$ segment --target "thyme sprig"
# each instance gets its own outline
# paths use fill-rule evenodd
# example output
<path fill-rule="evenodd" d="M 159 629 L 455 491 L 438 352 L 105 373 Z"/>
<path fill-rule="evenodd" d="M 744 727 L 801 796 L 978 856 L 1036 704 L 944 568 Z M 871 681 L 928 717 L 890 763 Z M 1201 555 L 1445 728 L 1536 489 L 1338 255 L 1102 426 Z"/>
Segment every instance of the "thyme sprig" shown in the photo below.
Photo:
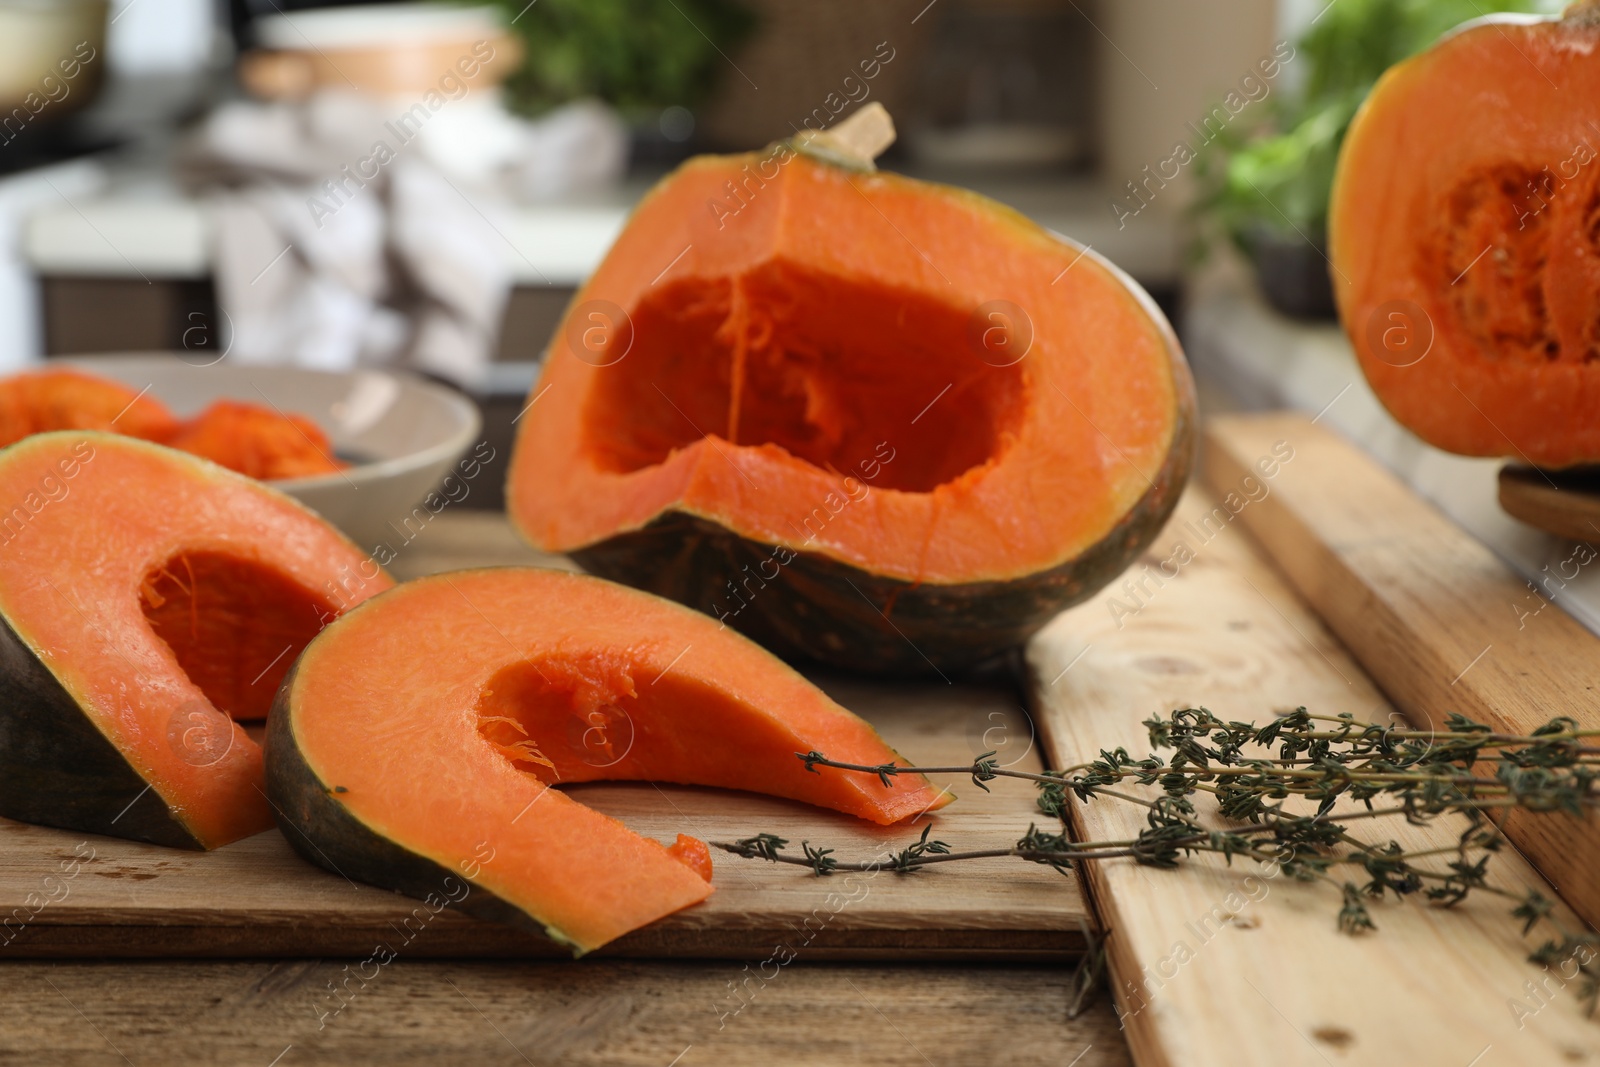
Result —
<path fill-rule="evenodd" d="M 957 852 L 929 835 L 931 826 L 890 860 L 847 860 L 802 841 L 802 855 L 788 854 L 788 841 L 767 833 L 714 846 L 744 857 L 809 867 L 818 875 L 887 869 L 906 876 L 936 863 L 1013 857 L 1067 872 L 1077 863 L 1121 858 L 1175 870 L 1189 854 L 1210 853 L 1271 864 L 1295 880 L 1326 883 L 1340 893 L 1336 928 L 1352 935 L 1376 929 L 1369 902 L 1418 895 L 1437 906 L 1452 907 L 1477 892 L 1509 899 L 1526 936 L 1543 923 L 1555 932 L 1529 959 L 1573 973 L 1580 997 L 1592 1015 L 1600 999 L 1600 937 L 1588 930 L 1569 931 L 1556 919 L 1554 902 L 1533 890 L 1520 894 L 1488 883 L 1488 863 L 1506 839 L 1492 816 L 1512 810 L 1583 815 L 1600 806 L 1600 746 L 1588 743 L 1600 730 L 1585 730 L 1569 717 L 1558 717 L 1528 734 L 1503 734 L 1456 713 L 1449 714 L 1442 730 L 1420 730 L 1310 713 L 1303 706 L 1261 725 L 1225 720 L 1202 707 L 1179 709 L 1144 721 L 1153 753 L 1137 760 L 1122 746 L 1061 770 L 1032 773 L 1000 767 L 992 750 L 963 765 L 918 767 L 893 762 L 873 765 L 835 761 L 816 751 L 796 754 L 810 773 L 832 770 L 873 775 L 888 789 L 900 774 L 966 774 L 981 788 L 1002 777 L 1032 781 L 1041 812 L 1062 819 L 1070 795 L 1085 803 L 1101 797 L 1144 807 L 1145 827 L 1131 839 L 1081 842 L 1035 825 L 1009 847 Z M 1351 830 L 1365 821 L 1395 816 L 1422 826 L 1448 813 L 1465 817 L 1466 826 L 1452 846 L 1421 850 L 1359 838 Z M 1192 796 L 1211 793 L 1222 826 L 1200 820 Z M 1311 813 L 1287 810 L 1289 803 L 1315 805 Z M 1337 808 L 1342 798 L 1358 806 Z"/>

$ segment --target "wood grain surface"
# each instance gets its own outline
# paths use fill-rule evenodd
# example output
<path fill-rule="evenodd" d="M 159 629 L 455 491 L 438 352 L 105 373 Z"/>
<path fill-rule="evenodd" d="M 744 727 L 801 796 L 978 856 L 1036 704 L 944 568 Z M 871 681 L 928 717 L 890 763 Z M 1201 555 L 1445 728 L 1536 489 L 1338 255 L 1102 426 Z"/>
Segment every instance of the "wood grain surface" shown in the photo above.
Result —
<path fill-rule="evenodd" d="M 1544 472 L 1528 466 L 1507 464 L 1500 469 L 1497 478 L 1497 498 L 1502 509 L 1518 520 L 1561 537 L 1584 542 L 1600 540 L 1600 473 L 1592 466 L 1573 471 Z"/>
<path fill-rule="evenodd" d="M 1354 445 L 1296 415 L 1219 418 L 1208 425 L 1204 473 L 1214 491 L 1232 491 L 1260 456 L 1279 440 L 1291 440 L 1295 455 L 1271 482 L 1271 494 L 1241 511 L 1237 520 L 1263 545 L 1275 564 L 1352 652 L 1393 702 L 1417 723 L 1436 727 L 1451 710 L 1510 733 L 1523 734 L 1559 715 L 1570 716 L 1586 728 L 1600 728 L 1600 640 L 1549 601 L 1580 568 L 1598 565 L 1594 544 L 1574 544 L 1565 562 L 1552 566 L 1544 588 L 1536 589 L 1507 569 L 1487 548 L 1425 502 Z M 1508 836 L 1587 921 L 1600 925 L 1600 820 L 1518 815 L 1507 821 Z"/>
<path fill-rule="evenodd" d="M 564 957 L 570 952 L 547 939 L 446 911 L 431 917 L 420 932 L 405 924 L 420 902 L 332 875 L 299 859 L 276 829 L 206 854 L 0 821 L 0 917 L 13 916 L 0 941 L 9 957 L 268 957 L 369 954 L 377 943 L 403 937 L 406 957 Z M 1067 958 L 1080 953 L 1092 921 L 1075 878 L 1001 858 L 958 864 L 908 877 L 878 871 L 845 895 L 836 880 L 817 879 L 809 870 L 716 853 L 715 892 L 707 901 L 626 936 L 601 950 L 601 955 L 767 959 L 781 943 L 818 958 L 1028 960 Z M 1008 779 L 987 795 L 958 778 L 943 778 L 962 798 L 939 813 L 907 826 L 885 828 L 792 801 L 721 790 L 636 783 L 593 783 L 570 788 L 576 798 L 665 843 L 682 831 L 707 840 L 731 841 L 765 831 L 868 859 L 910 844 L 930 820 L 936 836 L 963 850 L 1013 841 L 1040 819 L 1031 785 Z M 904 757 L 928 764 L 958 765 L 989 749 L 1021 770 L 1042 766 L 1019 696 L 1003 688 L 877 683 L 819 678 L 835 699 L 872 720 Z M 564 563 L 519 547 L 502 517 L 464 513 L 436 519 L 396 561 L 409 575 L 489 563 Z M 82 861 L 68 880 L 59 871 L 75 855 Z"/>
<path fill-rule="evenodd" d="M 224 1067 L 304 1067 L 314 1064 L 654 1067 L 705 1067 L 710 1064 L 824 1067 L 957 1067 L 988 1062 L 1043 1067 L 1128 1067 L 1130 1056 L 1105 1002 L 1073 1021 L 1065 1017 L 1070 969 L 814 964 L 802 956 L 766 980 L 750 978 L 739 964 L 586 960 L 575 963 L 499 963 L 396 960 L 365 982 L 348 981 L 343 962 L 310 960 L 270 962 L 5 963 L 0 951 L 0 997 L 8 1016 L 0 1031 L 0 1064 L 30 1067 L 157 1067 L 176 1064 Z M 328 990 L 348 984 L 341 1001 Z"/>
<path fill-rule="evenodd" d="M 1371 905 L 1377 930 L 1357 937 L 1335 932 L 1339 894 L 1327 885 L 1297 883 L 1258 864 L 1202 856 L 1175 873 L 1116 859 L 1091 865 L 1086 882 L 1106 928 L 1114 994 L 1136 1062 L 1145 1067 L 1415 1064 L 1482 1067 L 1600 1062 L 1600 1025 L 1583 1017 L 1578 999 L 1556 974 L 1525 960 L 1536 942 L 1522 938 L 1507 901 L 1480 894 L 1448 912 L 1415 900 Z M 1204 526 L 1215 501 L 1192 489 L 1152 549 L 1127 575 L 1133 591 L 1120 585 L 1054 621 L 1029 647 L 1040 732 L 1056 766 L 1069 766 L 1120 745 L 1139 757 L 1151 750 L 1142 719 L 1201 704 L 1227 719 L 1267 721 L 1276 710 L 1306 705 L 1316 712 L 1390 722 L 1393 710 L 1367 675 L 1264 561 L 1238 520 Z M 1074 832 L 1082 839 L 1126 839 L 1144 827 L 1142 808 L 1099 798 L 1073 807 Z M 1370 839 L 1423 848 L 1453 845 L 1464 822 L 1442 819 L 1424 828 L 1386 820 L 1362 829 Z M 1550 889 L 1516 854 L 1504 851 L 1491 862 L 1493 885 Z M 1181 541 L 1192 555 L 1170 578 L 1157 570 Z M 1295 438 L 1295 455 L 1273 482 L 1284 480 L 1303 456 Z M 1249 458 L 1280 440 L 1268 432 Z"/>

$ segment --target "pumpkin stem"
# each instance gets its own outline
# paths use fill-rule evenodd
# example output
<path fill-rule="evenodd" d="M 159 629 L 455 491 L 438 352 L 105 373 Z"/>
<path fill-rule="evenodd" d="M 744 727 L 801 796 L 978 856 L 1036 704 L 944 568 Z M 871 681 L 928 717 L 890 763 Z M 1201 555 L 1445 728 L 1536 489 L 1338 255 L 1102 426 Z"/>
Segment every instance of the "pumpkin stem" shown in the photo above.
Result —
<path fill-rule="evenodd" d="M 873 102 L 860 108 L 831 129 L 818 131 L 807 130 L 800 133 L 790 142 L 795 149 L 828 162 L 858 170 L 875 171 L 875 159 L 895 141 L 896 133 L 891 116 L 881 103 Z"/>

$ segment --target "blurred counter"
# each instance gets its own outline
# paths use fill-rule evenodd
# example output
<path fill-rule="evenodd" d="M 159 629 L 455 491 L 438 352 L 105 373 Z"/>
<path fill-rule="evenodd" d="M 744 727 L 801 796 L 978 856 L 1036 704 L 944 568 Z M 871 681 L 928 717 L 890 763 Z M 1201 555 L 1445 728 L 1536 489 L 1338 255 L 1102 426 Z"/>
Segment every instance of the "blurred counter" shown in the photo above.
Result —
<path fill-rule="evenodd" d="M 95 196 L 52 206 L 31 216 L 23 232 L 23 254 L 41 276 L 128 277 L 198 280 L 210 275 L 211 222 L 205 202 L 188 197 L 166 178 L 157 175 L 121 174 L 110 188 Z M 518 208 L 499 219 L 507 260 L 519 285 L 576 286 L 592 271 L 621 228 L 629 210 L 647 186 L 642 184 L 623 186 L 601 197 Z"/>

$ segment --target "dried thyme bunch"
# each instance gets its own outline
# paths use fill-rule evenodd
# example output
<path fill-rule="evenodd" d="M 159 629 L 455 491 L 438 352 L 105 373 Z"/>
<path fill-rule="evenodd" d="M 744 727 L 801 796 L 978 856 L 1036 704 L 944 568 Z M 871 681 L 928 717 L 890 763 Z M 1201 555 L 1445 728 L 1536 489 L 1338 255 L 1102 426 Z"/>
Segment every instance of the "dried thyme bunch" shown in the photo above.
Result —
<path fill-rule="evenodd" d="M 1449 715 L 1443 730 L 1420 731 L 1309 713 L 1303 706 L 1264 725 L 1223 720 L 1203 707 L 1182 709 L 1144 721 L 1152 747 L 1172 754 L 1134 759 L 1124 748 L 1100 752 L 1098 759 L 1041 775 L 1000 768 L 991 751 L 960 767 L 842 764 L 814 751 L 797 755 L 814 774 L 821 768 L 874 775 L 886 786 L 900 773 L 964 773 L 982 789 L 999 776 L 1033 781 L 1039 789 L 1038 806 L 1047 815 L 1063 817 L 1069 792 L 1085 802 L 1104 797 L 1146 808 L 1146 827 L 1131 839 L 1081 842 L 1033 825 L 1012 847 L 958 853 L 929 836 L 931 826 L 890 861 L 845 861 L 805 840 L 799 856 L 787 853 L 788 841 L 768 833 L 714 846 L 737 855 L 810 867 L 817 875 L 883 868 L 908 875 L 933 864 L 988 857 L 1013 857 L 1066 871 L 1077 863 L 1123 857 L 1154 867 L 1177 868 L 1185 855 L 1209 852 L 1274 864 L 1296 880 L 1325 882 L 1339 892 L 1338 928 L 1350 934 L 1375 928 L 1367 901 L 1416 894 L 1447 908 L 1478 892 L 1509 898 L 1525 935 L 1542 922 L 1555 932 L 1529 958 L 1547 966 L 1577 964 L 1578 994 L 1592 1015 L 1600 998 L 1600 937 L 1587 930 L 1569 931 L 1554 917 L 1554 903 L 1533 889 L 1522 895 L 1486 883 L 1487 864 L 1506 839 L 1492 815 L 1515 809 L 1583 815 L 1600 805 L 1600 749 L 1584 743 L 1600 731 L 1582 730 L 1572 718 L 1558 717 L 1528 735 L 1504 735 L 1458 714 Z M 1422 850 L 1364 840 L 1352 831 L 1367 821 L 1392 816 L 1423 825 L 1444 814 L 1462 815 L 1468 824 L 1452 847 Z M 1199 822 L 1191 796 L 1210 792 L 1225 826 L 1216 829 Z M 1292 797 L 1316 805 L 1311 815 L 1285 810 Z M 1359 802 L 1360 809 L 1334 811 L 1340 797 Z M 1129 785 L 1145 788 L 1143 797 L 1124 790 Z"/>

